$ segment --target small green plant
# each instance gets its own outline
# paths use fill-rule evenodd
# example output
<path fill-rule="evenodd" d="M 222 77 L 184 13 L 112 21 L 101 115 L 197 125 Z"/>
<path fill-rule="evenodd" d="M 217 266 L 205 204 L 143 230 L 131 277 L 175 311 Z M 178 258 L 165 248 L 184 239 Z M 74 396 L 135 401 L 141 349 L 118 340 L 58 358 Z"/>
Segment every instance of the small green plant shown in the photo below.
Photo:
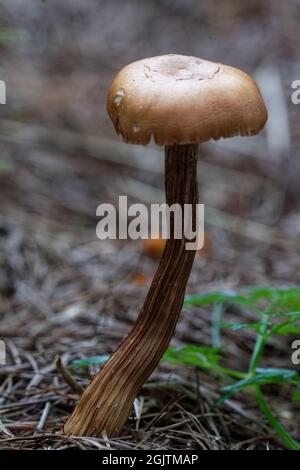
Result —
<path fill-rule="evenodd" d="M 253 390 L 255 398 L 260 409 L 278 436 L 286 447 L 293 450 L 300 450 L 300 445 L 283 427 L 271 410 L 261 389 L 262 386 L 274 384 L 289 384 L 293 389 L 292 401 L 300 401 L 300 376 L 296 370 L 281 368 L 265 368 L 259 366 L 266 345 L 269 339 L 275 335 L 300 334 L 300 288 L 295 287 L 279 289 L 266 287 L 247 287 L 238 292 L 226 291 L 221 291 L 185 297 L 185 305 L 202 306 L 212 306 L 212 346 L 208 347 L 193 345 L 186 345 L 181 348 L 168 348 L 164 355 L 162 360 L 174 364 L 184 364 L 198 367 L 217 374 L 228 383 L 220 389 L 220 404 L 236 393 L 249 388 Z M 243 329 L 252 330 L 256 335 L 250 360 L 248 370 L 242 371 L 226 367 L 221 364 L 225 352 L 221 346 L 221 333 L 223 329 L 229 329 L 237 332 Z M 250 323 L 231 323 L 221 322 L 224 305 L 238 305 L 256 312 L 258 321 Z M 74 368 L 96 365 L 103 365 L 110 357 L 106 355 L 101 355 L 74 361 L 69 367 Z"/>
<path fill-rule="evenodd" d="M 170 363 L 187 364 L 200 367 L 223 376 L 230 383 L 220 389 L 220 402 L 247 388 L 252 388 L 259 407 L 280 439 L 287 448 L 300 451 L 300 445 L 284 428 L 272 412 L 261 389 L 262 385 L 279 384 L 289 384 L 293 390 L 292 400 L 300 400 L 300 376 L 294 369 L 264 368 L 259 366 L 265 347 L 270 337 L 275 335 L 300 334 L 300 289 L 295 287 L 280 289 L 265 287 L 249 287 L 236 292 L 214 292 L 200 295 L 186 296 L 185 305 L 202 306 L 213 306 L 212 337 L 212 347 L 206 347 L 191 345 L 187 345 L 181 348 L 169 348 L 162 359 Z M 225 367 L 220 364 L 223 353 L 221 346 L 221 329 L 230 329 L 236 331 L 243 329 L 249 329 L 255 332 L 256 336 L 247 371 L 241 371 Z M 250 309 L 257 313 L 258 321 L 250 323 L 221 323 L 223 305 L 233 305 L 235 304 Z"/>

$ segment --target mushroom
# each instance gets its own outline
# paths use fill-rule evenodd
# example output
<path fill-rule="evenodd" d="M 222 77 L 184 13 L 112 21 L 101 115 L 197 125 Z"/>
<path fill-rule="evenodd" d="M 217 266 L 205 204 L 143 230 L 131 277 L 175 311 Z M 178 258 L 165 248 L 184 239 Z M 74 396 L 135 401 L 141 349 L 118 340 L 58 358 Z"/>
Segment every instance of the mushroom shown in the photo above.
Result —
<path fill-rule="evenodd" d="M 107 109 L 117 132 L 127 143 L 147 145 L 153 137 L 156 144 L 165 146 L 165 179 L 166 201 L 169 206 L 175 203 L 192 205 L 192 223 L 195 228 L 198 194 L 196 177 L 198 144 L 211 139 L 227 138 L 238 135 L 245 136 L 255 135 L 263 128 L 267 118 L 267 110 L 255 81 L 245 73 L 235 68 L 194 57 L 171 54 L 137 61 L 125 67 L 118 73 L 109 90 L 107 102 Z M 65 434 L 99 436 L 104 429 L 108 436 L 117 436 L 131 412 L 133 402 L 141 387 L 157 366 L 173 335 L 183 303 L 186 288 L 195 255 L 195 250 L 186 250 L 186 238 L 174 239 L 174 220 L 170 227 L 170 237 L 167 241 L 155 276 L 138 318 L 131 331 L 108 361 L 95 376 L 84 393 L 64 428 Z"/>

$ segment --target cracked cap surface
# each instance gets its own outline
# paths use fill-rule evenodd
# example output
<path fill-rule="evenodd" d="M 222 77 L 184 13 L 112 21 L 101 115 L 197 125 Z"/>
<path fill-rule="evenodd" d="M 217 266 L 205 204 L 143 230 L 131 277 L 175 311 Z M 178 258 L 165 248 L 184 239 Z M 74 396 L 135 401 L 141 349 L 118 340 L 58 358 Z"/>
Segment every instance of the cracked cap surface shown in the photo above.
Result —
<path fill-rule="evenodd" d="M 259 90 L 254 80 L 247 74 L 236 68 L 193 57 L 170 54 L 137 61 L 124 67 L 116 76 L 109 90 L 107 100 L 107 110 L 114 124 L 117 134 L 122 136 L 125 142 L 136 144 L 148 144 L 152 137 L 157 145 L 164 145 L 198 143 L 209 140 L 230 137 L 238 135 L 244 136 L 255 135 L 263 128 L 267 119 L 267 111 Z"/>

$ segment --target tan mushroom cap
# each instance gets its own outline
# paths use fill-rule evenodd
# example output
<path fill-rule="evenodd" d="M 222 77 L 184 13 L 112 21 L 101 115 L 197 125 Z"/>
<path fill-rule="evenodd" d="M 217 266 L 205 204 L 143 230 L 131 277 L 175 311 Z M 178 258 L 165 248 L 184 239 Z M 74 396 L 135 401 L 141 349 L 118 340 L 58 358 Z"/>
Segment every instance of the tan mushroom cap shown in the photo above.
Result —
<path fill-rule="evenodd" d="M 198 143 L 209 140 L 230 137 L 238 135 L 247 136 L 257 134 L 264 126 L 267 119 L 267 111 L 259 90 L 254 80 L 239 69 L 194 57 L 170 54 L 137 61 L 124 67 L 117 75 L 110 88 L 107 99 L 107 110 L 114 124 L 117 134 L 122 136 L 124 141 L 135 144 L 147 144 L 153 138 L 158 145 L 164 145 Z"/>

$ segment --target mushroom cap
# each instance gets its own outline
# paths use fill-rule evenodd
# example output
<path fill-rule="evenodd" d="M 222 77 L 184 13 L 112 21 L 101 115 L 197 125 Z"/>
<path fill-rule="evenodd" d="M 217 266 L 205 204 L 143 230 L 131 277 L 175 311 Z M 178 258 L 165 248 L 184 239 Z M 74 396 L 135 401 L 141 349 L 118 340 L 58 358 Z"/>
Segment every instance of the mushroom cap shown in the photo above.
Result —
<path fill-rule="evenodd" d="M 107 110 L 115 127 L 117 134 L 122 136 L 125 142 L 136 144 L 148 144 L 152 137 L 157 145 L 187 144 L 198 143 L 212 139 L 226 138 L 238 135 L 245 136 L 255 135 L 263 128 L 267 119 L 267 111 L 258 87 L 251 77 L 237 68 L 189 56 L 169 54 L 137 61 L 126 66 L 117 74 L 109 90 L 107 100 Z"/>

